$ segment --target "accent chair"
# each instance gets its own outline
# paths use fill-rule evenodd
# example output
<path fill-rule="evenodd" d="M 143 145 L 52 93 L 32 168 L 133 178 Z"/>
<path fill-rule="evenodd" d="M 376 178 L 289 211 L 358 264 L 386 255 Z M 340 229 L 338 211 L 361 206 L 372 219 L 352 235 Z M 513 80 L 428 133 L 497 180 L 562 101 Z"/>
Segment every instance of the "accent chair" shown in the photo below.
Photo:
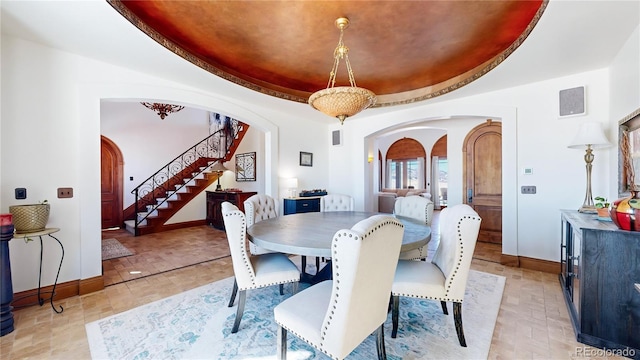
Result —
<path fill-rule="evenodd" d="M 280 285 L 280 293 L 283 294 L 283 284 L 293 283 L 293 293 L 296 294 L 300 275 L 298 268 L 285 254 L 273 253 L 251 256 L 246 252 L 246 228 L 247 224 L 244 214 L 234 205 L 229 202 L 223 202 L 221 206 L 225 228 L 230 249 L 234 274 L 234 285 L 228 307 L 232 307 L 237 293 L 239 292 L 238 305 L 232 332 L 237 333 L 243 314 L 247 290 L 265 287 L 273 285 Z"/>
<path fill-rule="evenodd" d="M 398 329 L 399 303 L 399 296 L 424 299 L 440 300 L 444 314 L 448 314 L 446 302 L 453 302 L 453 316 L 458 339 L 461 346 L 466 347 L 462 321 L 462 306 L 471 262 L 481 223 L 481 219 L 478 215 L 469 205 L 461 204 L 441 210 L 440 215 L 440 242 L 431 262 L 404 260 L 399 260 L 392 288 L 392 338 L 396 337 Z"/>
<path fill-rule="evenodd" d="M 396 198 L 394 206 L 394 215 L 411 218 L 419 220 L 430 226 L 433 219 L 434 203 L 430 200 L 424 197 L 417 195 L 413 195 L 409 196 Z M 401 253 L 399 258 L 402 260 L 425 260 L 428 256 L 428 244 L 420 248 Z"/>
<path fill-rule="evenodd" d="M 255 194 L 244 201 L 244 208 L 246 215 L 247 227 L 264 220 L 278 217 L 278 205 L 274 198 L 265 194 Z M 268 253 L 272 253 L 272 251 L 259 247 L 249 241 L 249 252 L 254 255 L 259 255 Z"/>
<path fill-rule="evenodd" d="M 375 215 L 355 224 L 352 228 L 337 231 L 331 241 L 333 280 L 326 280 L 310 287 L 285 300 L 274 308 L 274 315 L 278 328 L 277 337 L 278 359 L 286 358 L 286 345 L 287 331 L 334 359 L 343 359 L 371 334 L 376 331 L 378 359 L 386 359 L 383 328 L 388 313 L 389 297 L 398 257 L 391 254 L 399 254 L 404 228 L 400 221 L 389 215 Z"/>

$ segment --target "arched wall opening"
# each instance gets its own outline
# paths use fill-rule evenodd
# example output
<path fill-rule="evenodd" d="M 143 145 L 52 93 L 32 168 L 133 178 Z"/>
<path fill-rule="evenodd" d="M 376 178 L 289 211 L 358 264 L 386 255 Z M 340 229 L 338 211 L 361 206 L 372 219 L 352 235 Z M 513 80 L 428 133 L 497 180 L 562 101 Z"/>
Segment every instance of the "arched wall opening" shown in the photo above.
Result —
<path fill-rule="evenodd" d="M 83 84 L 79 90 L 79 107 L 78 112 L 81 119 L 79 131 L 82 135 L 79 146 L 82 150 L 79 161 L 79 166 L 85 174 L 78 185 L 79 192 L 83 195 L 79 199 L 80 227 L 80 237 L 82 241 L 80 252 L 80 279 L 88 279 L 102 275 L 101 263 L 100 154 L 100 104 L 102 100 L 119 101 L 146 101 L 150 100 L 182 105 L 217 112 L 223 112 L 264 131 L 265 194 L 278 194 L 278 181 L 276 171 L 278 164 L 277 152 L 278 146 L 278 127 L 264 117 L 229 100 L 188 90 L 157 86 L 124 84 Z"/>

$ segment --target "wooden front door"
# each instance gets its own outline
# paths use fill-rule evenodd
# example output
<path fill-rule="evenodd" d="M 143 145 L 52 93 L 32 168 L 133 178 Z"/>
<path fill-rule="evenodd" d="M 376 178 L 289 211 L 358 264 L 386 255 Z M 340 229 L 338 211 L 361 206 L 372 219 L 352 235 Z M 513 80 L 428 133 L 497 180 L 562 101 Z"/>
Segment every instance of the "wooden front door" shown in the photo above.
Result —
<path fill-rule="evenodd" d="M 502 244 L 502 158 L 501 123 L 487 120 L 487 122 L 472 129 L 465 139 L 463 146 L 465 189 L 465 202 L 473 208 L 478 213 L 482 220 L 478 241 Z"/>
<path fill-rule="evenodd" d="M 123 222 L 122 191 L 123 193 L 123 159 L 122 154 L 116 144 L 106 137 L 101 136 L 101 207 L 102 229 L 117 227 L 121 227 Z"/>

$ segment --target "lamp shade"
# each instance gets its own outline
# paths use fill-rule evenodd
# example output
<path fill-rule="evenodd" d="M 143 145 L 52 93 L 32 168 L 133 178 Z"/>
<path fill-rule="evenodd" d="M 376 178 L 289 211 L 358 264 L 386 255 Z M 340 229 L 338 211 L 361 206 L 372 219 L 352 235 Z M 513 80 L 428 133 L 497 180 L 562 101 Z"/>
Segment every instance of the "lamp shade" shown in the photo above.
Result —
<path fill-rule="evenodd" d="M 593 149 L 610 147 L 611 145 L 607 139 L 601 127 L 601 124 L 597 122 L 589 122 L 581 124 L 576 135 L 568 147 L 574 149 L 583 149 L 587 148 L 587 145 L 591 145 L 592 150 Z"/>
<path fill-rule="evenodd" d="M 229 170 L 229 169 L 225 167 L 221 161 L 218 161 L 214 163 L 214 164 L 211 168 L 212 171 L 219 172 L 223 172 Z"/>
<path fill-rule="evenodd" d="M 287 178 L 285 182 L 285 186 L 288 188 L 293 189 L 298 187 L 298 179 L 296 178 Z"/>

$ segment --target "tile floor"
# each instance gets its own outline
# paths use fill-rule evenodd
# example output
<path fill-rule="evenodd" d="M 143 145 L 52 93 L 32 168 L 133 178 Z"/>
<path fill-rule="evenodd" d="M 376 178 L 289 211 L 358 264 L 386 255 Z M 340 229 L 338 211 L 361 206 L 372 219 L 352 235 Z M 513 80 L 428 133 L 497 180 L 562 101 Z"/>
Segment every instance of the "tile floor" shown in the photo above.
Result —
<path fill-rule="evenodd" d="M 105 234 L 104 238 L 115 237 L 135 251 L 136 255 L 125 258 L 103 261 L 105 283 L 113 284 L 100 291 L 55 302 L 65 308 L 62 314 L 55 314 L 49 306 L 34 306 L 14 311 L 15 331 L 0 338 L 0 359 L 6 360 L 21 359 L 90 359 L 90 354 L 84 324 L 221 279 L 232 276 L 233 272 L 223 232 L 203 226 L 135 238 L 121 231 Z M 478 243 L 477 252 L 485 260 L 474 258 L 471 269 L 506 276 L 506 284 L 496 324 L 489 354 L 489 359 L 573 359 L 582 358 L 577 349 L 585 349 L 584 345 L 576 342 L 556 274 L 503 266 L 496 262 L 495 254 L 500 254 L 495 245 Z M 141 274 L 134 278 L 129 274 L 130 269 L 141 270 Z M 438 239 L 436 234 L 430 246 L 434 250 Z M 466 334 L 468 340 L 474 334 Z"/>

